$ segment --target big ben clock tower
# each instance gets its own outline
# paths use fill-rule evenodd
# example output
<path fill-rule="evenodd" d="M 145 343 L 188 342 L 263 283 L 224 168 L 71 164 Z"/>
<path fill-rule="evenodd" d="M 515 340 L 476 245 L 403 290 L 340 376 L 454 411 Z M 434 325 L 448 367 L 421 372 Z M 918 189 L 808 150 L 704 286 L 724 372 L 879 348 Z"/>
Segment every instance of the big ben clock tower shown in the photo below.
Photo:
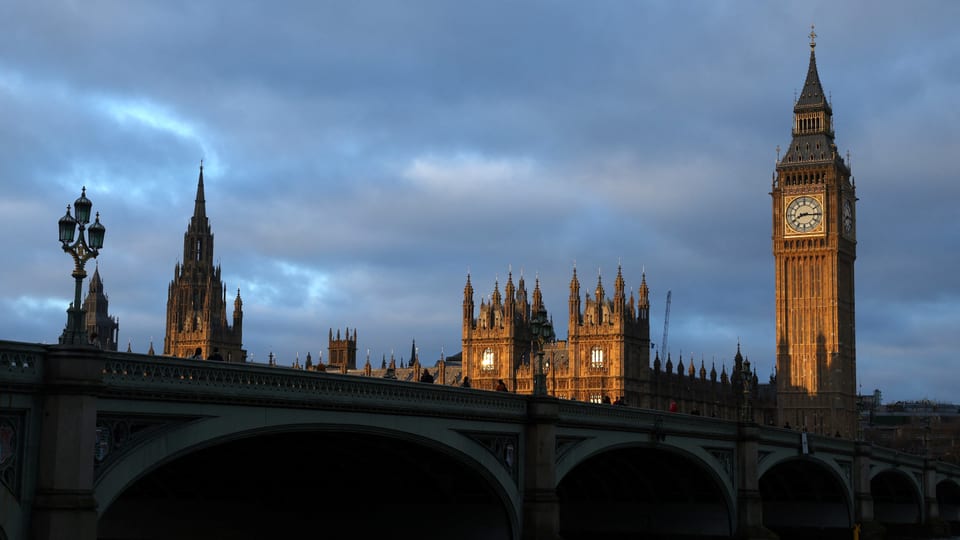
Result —
<path fill-rule="evenodd" d="M 852 437 L 856 432 L 855 392 L 856 388 L 854 283 L 854 264 L 856 253 L 855 187 L 849 166 L 838 153 L 834 138 L 831 105 L 825 97 L 818 74 L 814 52 L 816 34 L 811 31 L 809 68 L 802 92 L 795 103 L 792 141 L 782 158 L 778 158 L 772 189 L 772 239 L 776 270 L 777 404 L 780 423 L 822 434 Z"/>

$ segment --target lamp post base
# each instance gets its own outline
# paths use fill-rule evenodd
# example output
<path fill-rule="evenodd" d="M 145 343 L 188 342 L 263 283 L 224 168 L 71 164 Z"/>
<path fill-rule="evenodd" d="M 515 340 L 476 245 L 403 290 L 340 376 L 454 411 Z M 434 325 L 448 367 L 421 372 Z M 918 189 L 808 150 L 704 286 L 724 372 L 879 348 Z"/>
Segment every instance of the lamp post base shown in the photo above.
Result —
<path fill-rule="evenodd" d="M 88 345 L 89 341 L 85 326 L 83 323 L 84 317 L 84 310 L 71 307 L 67 310 L 68 316 L 67 324 L 59 338 L 59 344 L 64 345 Z"/>

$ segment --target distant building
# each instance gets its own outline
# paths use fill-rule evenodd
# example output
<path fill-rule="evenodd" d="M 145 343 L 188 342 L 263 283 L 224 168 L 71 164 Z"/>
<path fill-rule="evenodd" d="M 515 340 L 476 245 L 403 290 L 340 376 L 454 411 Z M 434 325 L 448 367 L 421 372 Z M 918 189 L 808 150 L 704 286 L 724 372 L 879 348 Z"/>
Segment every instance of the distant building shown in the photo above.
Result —
<path fill-rule="evenodd" d="M 338 328 L 335 339 L 331 328 L 329 332 L 328 345 L 328 367 L 331 369 L 345 372 L 356 369 L 357 333 L 356 328 L 351 335 L 350 328 L 347 328 L 342 338 Z"/>
<path fill-rule="evenodd" d="M 108 296 L 104 293 L 102 280 L 97 266 L 89 284 L 89 291 L 83 303 L 83 308 L 85 312 L 85 324 L 88 337 L 93 344 L 104 350 L 111 351 L 118 351 L 118 335 L 119 323 L 117 318 L 109 315 L 108 310 Z"/>
<path fill-rule="evenodd" d="M 908 453 L 960 464 L 960 405 L 926 400 L 912 401 L 900 401 L 885 405 L 880 401 L 880 391 L 876 390 L 873 395 L 860 396 L 860 425 L 863 439 L 882 447 L 891 448 Z"/>
<path fill-rule="evenodd" d="M 213 264 L 214 240 L 205 207 L 203 168 L 201 163 L 194 212 L 184 236 L 183 262 L 176 264 L 173 278 L 168 288 L 168 295 L 164 355 L 182 357 L 192 357 L 198 349 L 202 358 L 208 358 L 216 354 L 228 362 L 246 362 L 246 351 L 242 349 L 242 302 L 239 289 L 234 300 L 232 327 L 227 317 L 227 290 L 221 279 L 221 267 Z"/>

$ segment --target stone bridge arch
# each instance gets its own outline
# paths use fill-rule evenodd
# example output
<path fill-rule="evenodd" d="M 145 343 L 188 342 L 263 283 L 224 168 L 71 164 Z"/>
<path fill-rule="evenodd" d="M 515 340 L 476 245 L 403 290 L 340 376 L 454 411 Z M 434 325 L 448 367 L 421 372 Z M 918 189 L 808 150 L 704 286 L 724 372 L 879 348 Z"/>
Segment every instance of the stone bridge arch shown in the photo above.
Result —
<path fill-rule="evenodd" d="M 894 465 L 895 466 L 878 466 L 871 469 L 869 478 L 871 495 L 873 499 L 874 513 L 878 521 L 887 524 L 920 524 L 924 516 L 923 493 L 922 480 L 919 476 L 919 472 L 912 474 Z"/>
<path fill-rule="evenodd" d="M 522 501 L 517 485 L 518 472 L 515 457 L 519 450 L 521 429 L 509 426 L 456 422 L 456 430 L 451 429 L 449 420 L 438 418 L 329 411 L 282 409 L 259 409 L 228 407 L 216 411 L 208 410 L 200 417 L 167 429 L 119 455 L 99 475 L 94 486 L 94 494 L 98 504 L 98 515 L 102 518 L 122 494 L 139 480 L 169 464 L 204 451 L 255 439 L 293 434 L 342 435 L 347 434 L 402 443 L 425 456 L 441 456 L 484 482 L 502 508 L 511 539 L 519 538 Z M 322 463 L 319 456 L 312 456 L 317 466 L 350 467 L 389 467 L 392 459 L 388 454 L 381 463 Z M 297 457 L 282 455 L 277 459 L 293 459 Z"/>
<path fill-rule="evenodd" d="M 762 500 L 764 526 L 780 534 L 793 537 L 800 531 L 818 530 L 822 534 L 832 530 L 850 529 L 854 522 L 852 492 L 848 472 L 843 470 L 833 458 L 810 455 L 794 455 L 773 459 L 769 456 L 761 461 L 758 470 L 759 487 Z M 800 537 L 812 535 L 800 533 Z"/>
<path fill-rule="evenodd" d="M 648 434 L 617 433 L 609 436 L 581 440 L 561 449 L 556 470 L 556 481 L 560 505 L 560 526 L 564 538 L 591 538 L 599 534 L 621 535 L 657 533 L 721 537 L 731 536 L 736 528 L 736 500 L 733 486 L 734 450 L 721 444 L 716 448 L 702 446 L 703 441 L 686 440 L 680 437 L 667 437 L 667 441 L 652 442 Z"/>
<path fill-rule="evenodd" d="M 936 485 L 936 495 L 941 519 L 954 524 L 960 524 L 960 479 L 950 478 L 941 478 Z"/>

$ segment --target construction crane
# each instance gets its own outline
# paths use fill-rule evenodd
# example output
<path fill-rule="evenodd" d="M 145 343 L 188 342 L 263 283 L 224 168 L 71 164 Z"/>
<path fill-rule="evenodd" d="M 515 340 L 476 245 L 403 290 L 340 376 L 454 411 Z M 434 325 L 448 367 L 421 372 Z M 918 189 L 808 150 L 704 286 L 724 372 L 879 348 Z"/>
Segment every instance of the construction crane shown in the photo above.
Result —
<path fill-rule="evenodd" d="M 672 291 L 668 290 L 666 299 L 666 303 L 664 325 L 663 335 L 661 343 L 661 352 L 665 359 L 667 353 L 667 348 L 668 328 L 670 311 L 671 301 L 671 295 Z"/>

